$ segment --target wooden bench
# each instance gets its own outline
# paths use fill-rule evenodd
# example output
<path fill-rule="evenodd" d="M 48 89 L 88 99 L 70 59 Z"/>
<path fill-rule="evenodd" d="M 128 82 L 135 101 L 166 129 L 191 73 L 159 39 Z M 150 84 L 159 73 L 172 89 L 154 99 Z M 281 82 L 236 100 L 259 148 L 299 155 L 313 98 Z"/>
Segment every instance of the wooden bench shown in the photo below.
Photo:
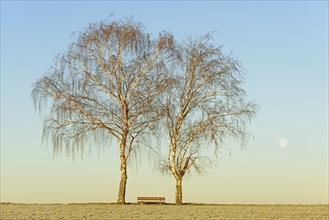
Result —
<path fill-rule="evenodd" d="M 165 203 L 165 197 L 137 197 L 137 203 L 143 204 L 146 203 L 161 203 L 159 204 Z"/>

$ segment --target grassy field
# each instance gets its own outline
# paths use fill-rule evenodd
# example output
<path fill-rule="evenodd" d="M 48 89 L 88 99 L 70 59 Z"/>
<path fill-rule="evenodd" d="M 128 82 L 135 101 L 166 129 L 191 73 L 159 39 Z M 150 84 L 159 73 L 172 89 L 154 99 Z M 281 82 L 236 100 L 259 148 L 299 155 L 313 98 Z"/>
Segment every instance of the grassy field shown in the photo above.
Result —
<path fill-rule="evenodd" d="M 1 212 L 0 219 L 5 220 L 20 219 L 110 219 L 263 219 L 293 219 L 300 220 L 304 219 L 329 220 L 329 205 L 191 205 L 193 204 L 179 206 L 164 204 L 166 205 L 157 205 L 149 204 L 145 205 L 133 204 L 124 205 L 108 204 L 25 204 L 1 203 Z"/>

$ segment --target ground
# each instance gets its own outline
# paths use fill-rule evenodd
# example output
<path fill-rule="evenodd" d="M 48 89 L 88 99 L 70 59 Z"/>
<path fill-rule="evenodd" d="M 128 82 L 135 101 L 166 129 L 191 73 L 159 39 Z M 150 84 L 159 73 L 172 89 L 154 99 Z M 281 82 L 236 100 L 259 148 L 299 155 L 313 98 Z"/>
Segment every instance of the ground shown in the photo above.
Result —
<path fill-rule="evenodd" d="M 302 220 L 304 219 L 329 220 L 329 205 L 221 205 L 189 204 L 179 206 L 167 204 L 163 205 L 151 204 L 142 205 L 138 204 L 129 204 L 125 205 L 109 204 L 104 203 L 100 204 L 25 204 L 1 203 L 1 210 L 0 219 L 5 220 L 20 219 L 98 219 L 158 219 L 218 219 L 260 219 L 264 220 L 269 219 L 295 219 Z"/>

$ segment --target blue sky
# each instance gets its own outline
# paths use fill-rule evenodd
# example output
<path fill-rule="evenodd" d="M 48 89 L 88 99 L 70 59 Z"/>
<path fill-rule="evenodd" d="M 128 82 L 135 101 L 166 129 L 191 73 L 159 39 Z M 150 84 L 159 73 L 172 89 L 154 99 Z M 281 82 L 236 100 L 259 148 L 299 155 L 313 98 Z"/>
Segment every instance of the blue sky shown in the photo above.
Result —
<path fill-rule="evenodd" d="M 328 203 L 328 1 L 322 1 L 190 1 L 137 1 L 92 1 L 67 1 L 1 1 L 1 202 L 115 202 L 119 183 L 119 164 L 117 147 L 114 141 L 106 152 L 95 150 L 81 158 L 74 161 L 64 155 L 54 156 L 52 152 L 52 146 L 41 142 L 42 124 L 41 118 L 34 110 L 30 96 L 32 84 L 47 71 L 57 54 L 64 52 L 68 44 L 75 39 L 73 32 L 83 30 L 88 24 L 105 19 L 112 13 L 118 18 L 134 16 L 135 20 L 143 23 L 147 31 L 155 35 L 162 30 L 171 31 L 179 41 L 189 37 L 197 37 L 207 32 L 213 31 L 215 44 L 223 45 L 224 53 L 230 53 L 241 61 L 246 71 L 244 87 L 248 94 L 248 99 L 256 101 L 261 107 L 257 119 L 248 129 L 255 137 L 243 150 L 237 142 L 228 139 L 224 149 L 231 149 L 232 155 L 228 155 L 228 150 L 223 150 L 216 167 L 205 176 L 192 175 L 186 178 L 183 187 L 183 201 L 188 202 L 229 203 Z M 174 201 L 174 178 L 154 173 L 152 163 L 140 162 L 137 169 L 133 162 L 128 171 L 127 200 L 135 203 L 137 195 L 164 195 L 170 203 Z M 281 138 L 289 139 L 289 145 L 283 148 L 278 145 Z"/>

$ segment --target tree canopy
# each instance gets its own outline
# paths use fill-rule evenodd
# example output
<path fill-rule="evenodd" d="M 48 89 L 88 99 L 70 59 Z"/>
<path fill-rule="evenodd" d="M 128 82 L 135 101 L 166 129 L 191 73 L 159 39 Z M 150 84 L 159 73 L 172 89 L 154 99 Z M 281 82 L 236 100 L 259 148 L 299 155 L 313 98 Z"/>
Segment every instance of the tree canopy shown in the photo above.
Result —
<path fill-rule="evenodd" d="M 118 203 L 125 203 L 126 169 L 126 163 L 132 153 L 144 143 L 148 135 L 154 132 L 154 127 L 160 115 L 157 106 L 157 99 L 164 89 L 166 77 L 165 64 L 170 57 L 174 44 L 173 36 L 169 33 L 165 32 L 160 33 L 156 38 L 151 38 L 151 34 L 145 33 L 143 25 L 130 19 L 121 20 L 91 24 L 85 31 L 80 32 L 76 41 L 70 45 L 65 53 L 59 55 L 55 63 L 47 74 L 38 79 L 33 86 L 32 96 L 35 106 L 39 108 L 46 104 L 50 107 L 50 114 L 44 118 L 44 138 L 51 139 L 55 152 L 59 152 L 65 148 L 66 152 L 74 155 L 84 149 L 91 142 L 100 142 L 105 143 L 112 137 L 116 138 L 120 144 L 121 180 L 118 198 Z"/>
<path fill-rule="evenodd" d="M 164 122 L 168 136 L 169 142 L 167 159 L 163 160 L 160 166 L 160 170 L 165 173 L 170 172 L 176 180 L 176 204 L 182 204 L 182 180 L 185 174 L 193 169 L 199 173 L 205 173 L 207 167 L 212 164 L 209 153 L 207 155 L 207 148 L 214 149 L 215 154 L 222 145 L 224 139 L 228 137 L 233 137 L 244 142 L 251 136 L 246 131 L 246 124 L 250 122 L 255 115 L 258 107 L 256 103 L 246 101 L 246 92 L 242 89 L 243 76 L 240 68 L 239 61 L 223 54 L 221 48 L 212 44 L 212 37 L 209 33 L 197 39 L 185 42 L 177 49 L 176 57 L 173 61 L 171 75 L 172 83 L 163 100 L 163 109 L 165 117 Z"/>

